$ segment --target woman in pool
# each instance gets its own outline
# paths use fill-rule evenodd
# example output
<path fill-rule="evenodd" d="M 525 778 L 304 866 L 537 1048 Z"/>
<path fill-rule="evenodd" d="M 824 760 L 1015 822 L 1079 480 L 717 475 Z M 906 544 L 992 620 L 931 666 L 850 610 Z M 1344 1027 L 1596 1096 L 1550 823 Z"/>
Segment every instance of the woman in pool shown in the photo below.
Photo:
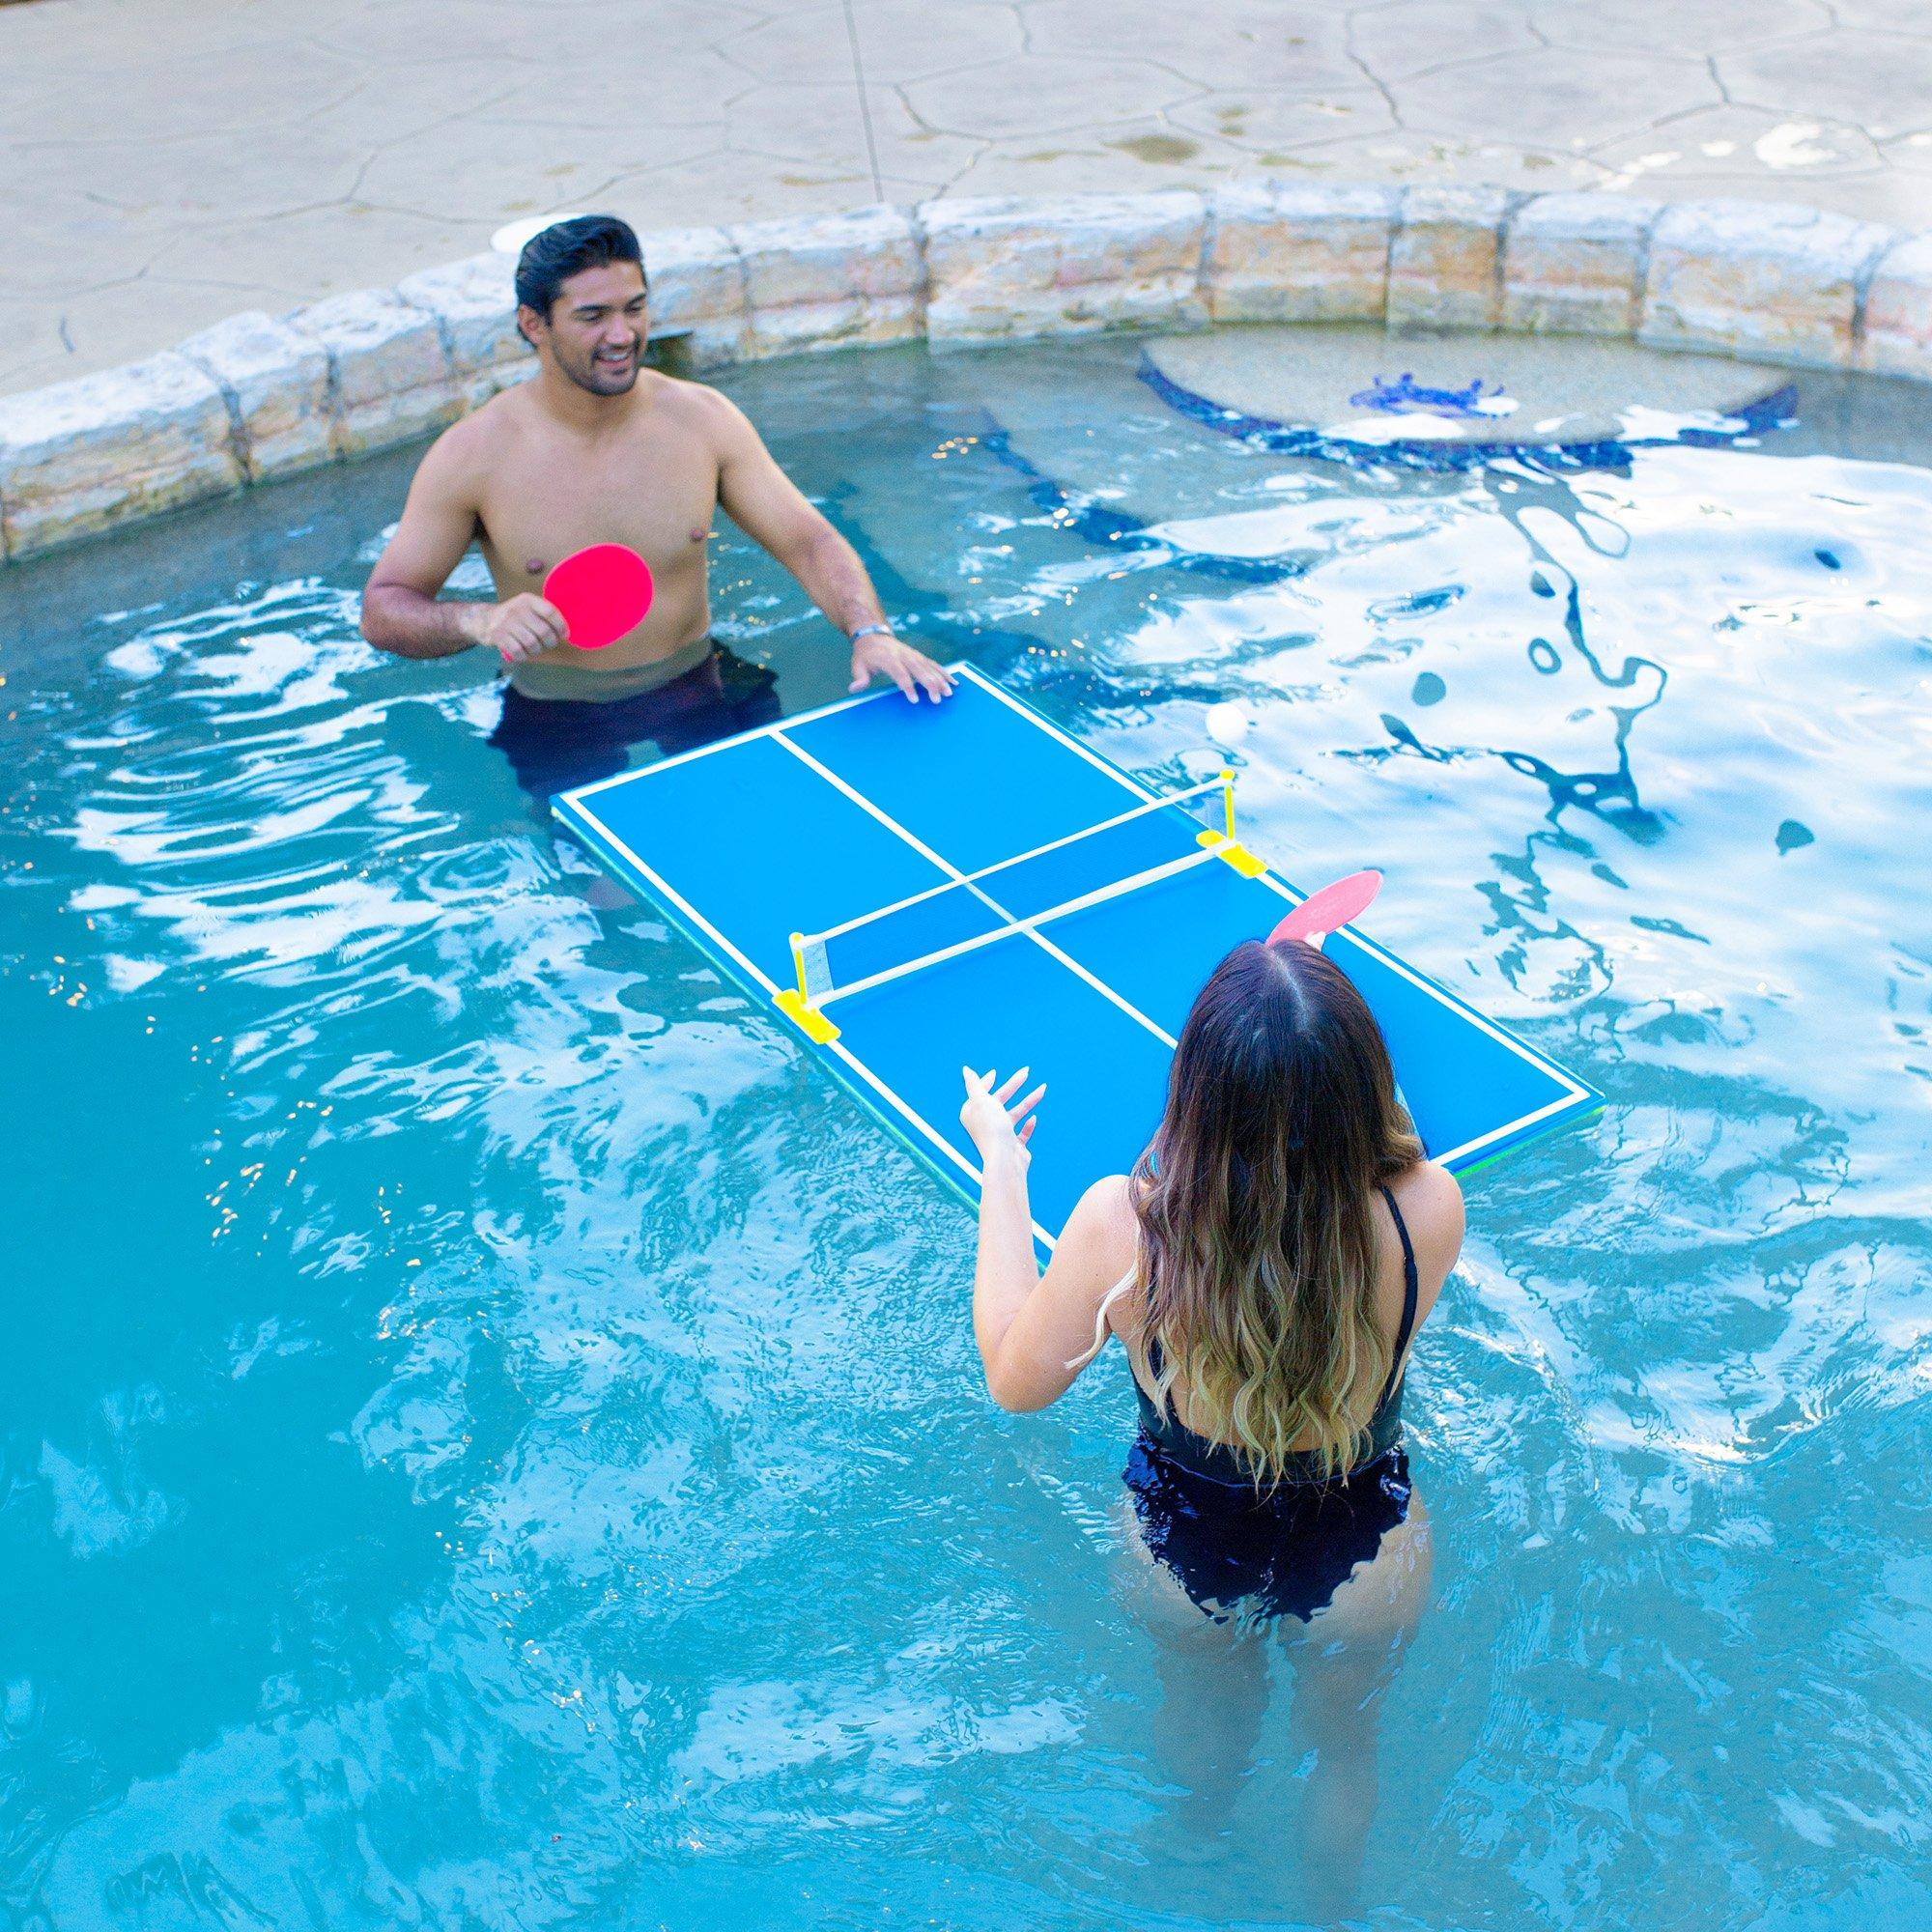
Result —
<path fill-rule="evenodd" d="M 1060 1397 L 1114 1333 L 1128 1351 L 1141 1423 L 1124 1473 L 1133 1520 L 1164 1609 L 1164 1744 L 1196 1835 L 1227 1831 L 1268 1700 L 1267 1662 L 1254 1631 L 1310 1629 L 1296 1674 L 1296 1710 L 1317 1758 L 1301 1811 L 1302 1869 L 1322 1916 L 1345 1909 L 1376 1804 L 1374 1706 L 1426 1597 L 1431 1556 L 1426 1514 L 1412 1493 L 1400 1427 L 1403 1377 L 1413 1333 L 1434 1308 L 1463 1240 L 1463 1205 L 1454 1177 L 1427 1161 L 1400 1102 L 1381 1032 L 1347 975 L 1311 945 L 1237 946 L 1199 994 L 1179 1039 L 1163 1120 L 1133 1174 L 1097 1180 L 1071 1214 L 1043 1279 L 1036 1267 L 1025 1177 L 1042 1087 L 1016 1098 L 1026 1077 L 967 1074 L 962 1122 L 981 1154 L 983 1178 L 973 1320 L 991 1395 L 1006 1409 L 1037 1410 Z"/>
<path fill-rule="evenodd" d="M 1039 1090 L 1014 1099 L 1025 1071 L 996 1088 L 969 1072 L 962 1120 L 984 1163 L 974 1322 L 991 1395 L 1006 1409 L 1036 1410 L 1059 1397 L 1113 1333 L 1125 1345 L 1137 1388 L 1141 1425 L 1124 1475 L 1147 1549 L 1201 1610 L 1217 1619 L 1317 1615 L 1412 1595 L 1426 1553 L 1426 1518 L 1412 1494 L 1401 1434 L 1401 1384 L 1411 1336 L 1433 1309 L 1462 1242 L 1463 1208 L 1456 1179 L 1427 1160 L 1399 1101 L 1381 1032 L 1346 974 L 1309 944 L 1237 946 L 1198 995 L 1178 1043 L 1164 1118 L 1133 1175 L 1099 1179 L 1074 1208 L 1043 1280 L 1035 1266 L 1025 1176 Z"/>

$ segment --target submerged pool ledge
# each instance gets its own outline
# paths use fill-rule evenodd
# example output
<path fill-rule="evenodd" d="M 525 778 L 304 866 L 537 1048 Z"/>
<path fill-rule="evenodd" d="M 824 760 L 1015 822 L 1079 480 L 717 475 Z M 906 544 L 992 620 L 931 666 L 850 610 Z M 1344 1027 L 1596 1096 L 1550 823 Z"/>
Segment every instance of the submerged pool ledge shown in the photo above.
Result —
<path fill-rule="evenodd" d="M 790 354 L 908 341 L 980 343 L 1124 327 L 1175 329 L 1242 322 L 1346 322 L 1584 334 L 1789 366 L 1852 370 L 1932 383 L 1932 239 L 1793 204 L 1720 199 L 1663 203 L 1592 191 L 1530 195 L 1494 188 L 1254 183 L 1197 192 L 941 199 L 915 206 L 644 234 L 654 330 L 680 333 L 696 370 Z M 515 330 L 511 258 L 485 255 L 276 316 L 246 312 L 141 362 L 0 399 L 0 542 L 9 560 L 39 554 L 212 496 L 423 437 L 531 372 L 535 362 Z"/>

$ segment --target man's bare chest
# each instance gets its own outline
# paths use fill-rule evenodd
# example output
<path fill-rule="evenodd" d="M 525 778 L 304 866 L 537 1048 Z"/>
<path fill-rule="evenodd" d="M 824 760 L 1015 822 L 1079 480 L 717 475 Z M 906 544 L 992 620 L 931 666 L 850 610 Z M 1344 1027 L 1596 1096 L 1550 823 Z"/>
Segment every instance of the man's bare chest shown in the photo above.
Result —
<path fill-rule="evenodd" d="M 615 447 L 589 460 L 573 450 L 527 450 L 500 464 L 492 474 L 481 504 L 482 538 L 499 580 L 538 579 L 561 557 L 593 543 L 615 542 L 637 549 L 659 574 L 700 563 L 718 500 L 718 473 L 709 452 L 689 450 L 672 454 L 647 444 Z"/>

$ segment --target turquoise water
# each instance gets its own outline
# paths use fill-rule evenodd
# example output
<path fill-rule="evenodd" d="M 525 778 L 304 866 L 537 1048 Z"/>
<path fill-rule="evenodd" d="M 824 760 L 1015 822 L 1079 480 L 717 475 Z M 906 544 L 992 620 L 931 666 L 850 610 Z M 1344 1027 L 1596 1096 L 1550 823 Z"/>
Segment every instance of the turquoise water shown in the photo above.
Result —
<path fill-rule="evenodd" d="M 355 640 L 355 596 L 410 469 L 402 458 L 331 474 L 0 578 L 7 1214 L 0 1588 L 0 1926 L 1191 1926 L 1297 1923 L 1325 1909 L 1288 1646 L 1264 1709 L 1212 1663 L 1184 1675 L 1138 1612 L 1113 1515 L 1132 1400 L 1117 1357 L 1044 1417 L 1000 1416 L 976 1383 L 965 1210 L 648 907 L 625 902 L 533 813 L 492 749 L 489 666 L 384 662 Z M 1245 451 L 1165 412 L 1117 343 L 1029 356 L 888 355 L 753 372 L 730 384 L 939 654 L 970 658 L 1124 765 L 1166 783 L 1208 772 L 1203 706 L 1235 697 L 1255 717 L 1242 775 L 1251 841 L 1306 883 L 1370 863 L 1389 875 L 1370 929 L 1606 1092 L 1603 1120 L 1472 1179 L 1469 1244 L 1410 1376 L 1411 1453 L 1436 1528 L 1435 1600 L 1378 1712 L 1381 1785 L 1352 1910 L 1374 1927 L 1897 1928 L 1932 1920 L 1932 1432 L 1927 1148 L 1932 1131 L 1932 916 L 1925 889 L 1932 663 L 1925 432 L 1888 395 L 1807 384 L 1801 425 L 1749 449 L 1645 451 L 1628 474 L 1368 475 Z M 725 529 L 714 563 L 721 627 L 798 709 L 838 695 L 843 655 L 778 568 Z"/>

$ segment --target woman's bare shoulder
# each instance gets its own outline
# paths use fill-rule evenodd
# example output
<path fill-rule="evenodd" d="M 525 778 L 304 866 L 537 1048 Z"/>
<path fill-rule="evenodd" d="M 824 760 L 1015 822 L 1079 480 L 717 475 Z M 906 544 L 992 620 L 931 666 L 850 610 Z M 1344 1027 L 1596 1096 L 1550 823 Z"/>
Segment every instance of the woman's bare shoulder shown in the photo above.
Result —
<path fill-rule="evenodd" d="M 1104 1177 L 1090 1186 L 1079 1207 L 1097 1255 L 1110 1264 L 1118 1261 L 1117 1274 L 1131 1266 L 1138 1247 L 1138 1222 L 1134 1211 L 1130 1179 L 1122 1173 Z"/>
<path fill-rule="evenodd" d="M 1421 1160 L 1390 1183 L 1415 1249 L 1420 1286 L 1426 1303 L 1433 1302 L 1460 1253 L 1464 1234 L 1464 1207 L 1460 1185 L 1453 1174 L 1434 1161 Z"/>
<path fill-rule="evenodd" d="M 1139 1235 L 1127 1175 L 1109 1175 L 1089 1185 L 1064 1229 L 1059 1247 L 1066 1260 L 1077 1264 L 1082 1272 L 1110 1288 L 1118 1284 L 1135 1265 Z"/>

